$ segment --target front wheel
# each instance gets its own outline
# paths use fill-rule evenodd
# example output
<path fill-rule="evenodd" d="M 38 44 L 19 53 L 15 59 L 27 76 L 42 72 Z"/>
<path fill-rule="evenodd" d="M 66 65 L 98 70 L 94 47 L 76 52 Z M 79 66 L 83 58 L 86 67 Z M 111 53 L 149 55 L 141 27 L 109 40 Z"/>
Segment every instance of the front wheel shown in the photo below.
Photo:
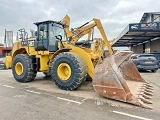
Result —
<path fill-rule="evenodd" d="M 77 89 L 86 78 L 87 74 L 87 70 L 86 65 L 82 58 L 77 54 L 72 52 L 66 52 L 58 54 L 54 60 L 53 64 L 51 68 L 51 76 L 55 83 L 58 87 L 64 90 L 73 90 Z"/>

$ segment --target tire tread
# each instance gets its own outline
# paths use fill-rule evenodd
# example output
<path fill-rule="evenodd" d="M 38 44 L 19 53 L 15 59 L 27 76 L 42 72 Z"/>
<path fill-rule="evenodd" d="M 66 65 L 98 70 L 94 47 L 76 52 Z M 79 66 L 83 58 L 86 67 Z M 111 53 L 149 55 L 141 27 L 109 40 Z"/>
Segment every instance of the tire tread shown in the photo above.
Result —
<path fill-rule="evenodd" d="M 65 53 L 61 53 L 54 59 L 51 70 L 52 75 L 51 75 L 53 80 L 54 80 L 56 85 L 60 88 L 64 90 L 73 90 L 77 89 L 81 85 L 83 81 L 85 81 L 87 74 L 87 69 L 86 65 L 84 61 L 78 54 L 71 52 L 63 52 Z M 64 84 L 60 84 L 62 83 L 56 79 L 58 78 L 55 77 L 56 72 L 55 72 L 57 68 L 54 68 L 54 64 L 56 64 L 56 62 L 62 57 L 63 57 L 67 60 L 72 60 L 72 63 L 77 69 L 74 70 L 75 74 L 74 78 L 73 76 L 74 81 L 72 82 L 67 87 L 64 82 Z"/>
<path fill-rule="evenodd" d="M 15 73 L 13 71 L 14 68 L 12 68 L 12 72 L 14 76 L 15 79 L 19 82 L 24 82 L 22 83 L 29 82 L 35 79 L 36 75 L 37 72 L 35 70 L 31 69 L 31 67 L 29 63 L 30 63 L 29 58 L 30 57 L 26 54 L 20 54 L 16 55 L 16 57 L 14 59 L 13 64 L 16 59 L 19 59 L 26 60 L 24 61 L 28 63 L 28 66 L 24 66 L 24 69 L 28 68 L 28 70 L 26 71 L 28 71 L 27 75 L 24 79 L 20 80 L 17 79 L 17 75 L 15 75 Z"/>

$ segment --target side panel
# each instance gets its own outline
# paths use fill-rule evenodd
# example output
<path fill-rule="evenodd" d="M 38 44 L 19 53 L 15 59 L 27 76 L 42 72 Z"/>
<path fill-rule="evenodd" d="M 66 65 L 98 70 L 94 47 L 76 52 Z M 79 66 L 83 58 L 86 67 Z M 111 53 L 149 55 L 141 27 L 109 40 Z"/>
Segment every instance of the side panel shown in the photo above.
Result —
<path fill-rule="evenodd" d="M 11 68 L 12 66 L 12 57 L 10 56 L 6 56 L 6 68 Z"/>
<path fill-rule="evenodd" d="M 21 42 L 23 41 L 17 41 L 19 42 L 15 42 L 12 50 L 12 56 L 6 56 L 6 62 L 7 68 L 10 68 L 12 66 L 12 62 L 14 58 L 17 54 L 28 54 L 30 56 L 37 56 L 35 57 L 40 59 L 39 64 L 40 68 L 39 71 L 47 71 L 49 67 L 48 68 L 49 55 L 49 51 L 35 51 L 35 49 L 33 45 L 31 44 L 28 46 L 22 46 Z"/>
<path fill-rule="evenodd" d="M 48 71 L 49 67 L 48 63 L 49 65 L 48 60 L 49 62 L 49 56 L 47 55 L 35 55 L 37 56 L 35 57 L 40 59 L 40 67 L 39 71 Z"/>

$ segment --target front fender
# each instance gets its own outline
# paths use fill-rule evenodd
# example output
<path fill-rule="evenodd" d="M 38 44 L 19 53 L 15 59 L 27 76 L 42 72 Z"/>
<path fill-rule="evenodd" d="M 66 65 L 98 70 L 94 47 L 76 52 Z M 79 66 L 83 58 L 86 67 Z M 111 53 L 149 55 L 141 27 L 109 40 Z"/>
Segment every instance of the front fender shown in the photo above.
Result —
<path fill-rule="evenodd" d="M 71 49 L 70 51 L 75 53 L 81 56 L 81 57 L 84 61 L 85 62 L 87 67 L 87 71 L 91 78 L 92 76 L 93 78 L 94 72 L 94 68 L 93 64 L 91 60 L 91 58 L 89 54 L 89 53 L 86 52 L 86 51 L 79 47 L 77 47 L 73 45 L 69 44 L 65 44 L 65 47 Z"/>

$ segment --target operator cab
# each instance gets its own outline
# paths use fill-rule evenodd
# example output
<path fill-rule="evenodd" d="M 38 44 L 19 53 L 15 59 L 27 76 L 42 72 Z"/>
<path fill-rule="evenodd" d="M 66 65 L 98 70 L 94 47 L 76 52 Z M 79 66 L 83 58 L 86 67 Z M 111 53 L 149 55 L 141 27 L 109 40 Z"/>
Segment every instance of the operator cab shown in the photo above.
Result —
<path fill-rule="evenodd" d="M 39 51 L 50 51 L 54 52 L 58 50 L 58 42 L 61 41 L 66 41 L 67 37 L 66 39 L 65 27 L 66 27 L 65 25 L 55 21 L 45 21 L 41 22 L 38 22 L 33 24 L 37 25 L 37 40 L 36 38 L 35 43 L 34 45 L 36 50 Z"/>

